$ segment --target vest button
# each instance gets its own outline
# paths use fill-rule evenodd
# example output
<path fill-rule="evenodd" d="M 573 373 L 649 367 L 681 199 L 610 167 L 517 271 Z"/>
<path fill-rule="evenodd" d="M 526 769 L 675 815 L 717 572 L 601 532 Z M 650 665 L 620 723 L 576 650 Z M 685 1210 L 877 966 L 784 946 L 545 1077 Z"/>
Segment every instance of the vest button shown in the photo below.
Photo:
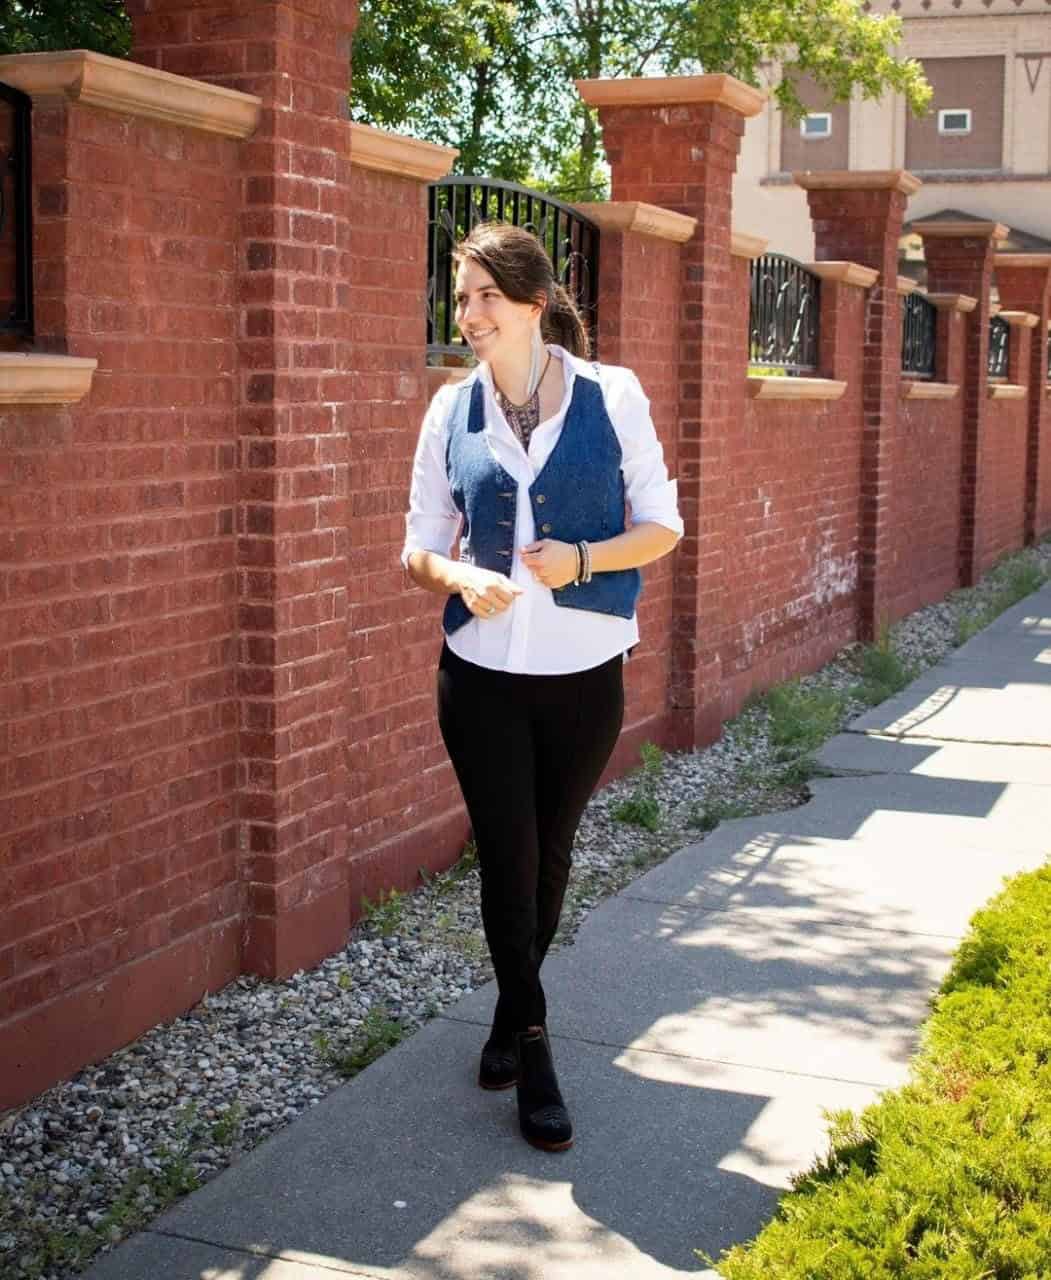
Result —
<path fill-rule="evenodd" d="M 541 532 L 548 534 L 552 531 L 552 526 L 548 523 L 544 523 L 541 527 Z"/>
<path fill-rule="evenodd" d="M 545 495 L 541 494 L 536 495 L 536 500 L 539 505 L 545 503 L 546 499 Z"/>

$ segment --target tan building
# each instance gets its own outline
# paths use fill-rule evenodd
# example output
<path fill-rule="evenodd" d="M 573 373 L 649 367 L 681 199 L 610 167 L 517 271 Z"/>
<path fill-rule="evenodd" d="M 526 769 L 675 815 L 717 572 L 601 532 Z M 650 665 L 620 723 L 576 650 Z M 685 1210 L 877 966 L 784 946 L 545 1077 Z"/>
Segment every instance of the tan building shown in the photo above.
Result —
<path fill-rule="evenodd" d="M 830 105 L 812 83 L 799 86 L 810 113 L 800 125 L 787 125 L 771 100 L 763 112 L 748 122 L 734 189 L 734 229 L 767 237 L 770 249 L 810 261 L 815 246 L 804 192 L 792 183 L 791 172 L 809 169 L 909 169 L 924 181 L 909 202 L 912 221 L 952 211 L 978 218 L 999 221 L 1018 233 L 1017 242 L 1003 247 L 1051 252 L 1051 0 L 876 0 L 864 7 L 871 12 L 898 12 L 904 20 L 904 39 L 897 53 L 920 60 L 934 92 L 928 116 L 912 117 L 900 96 Z M 771 68 L 771 85 L 781 77 Z"/>

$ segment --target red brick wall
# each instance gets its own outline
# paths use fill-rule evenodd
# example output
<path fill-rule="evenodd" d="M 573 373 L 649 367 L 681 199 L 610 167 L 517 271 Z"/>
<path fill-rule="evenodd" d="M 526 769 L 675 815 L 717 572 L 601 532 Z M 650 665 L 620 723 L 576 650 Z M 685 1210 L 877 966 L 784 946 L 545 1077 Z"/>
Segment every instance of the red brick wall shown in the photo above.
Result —
<path fill-rule="evenodd" d="M 598 354 L 603 363 L 630 367 L 636 373 L 650 402 L 651 413 L 671 476 L 677 475 L 678 333 L 672 319 L 679 310 L 681 245 L 646 234 L 605 232 L 602 236 L 599 309 Z M 668 743 L 670 727 L 667 721 L 667 691 L 670 683 L 675 559 L 674 554 L 642 569 L 644 586 L 638 613 L 641 640 L 625 670 L 626 705 L 624 728 L 609 774 L 618 775 L 637 763 L 639 746 L 646 740 Z"/>
<path fill-rule="evenodd" d="M 358 912 L 362 893 L 374 897 L 380 886 L 417 884 L 420 864 L 432 871 L 450 864 L 458 854 L 468 828 L 434 714 L 434 680 L 441 639 L 440 616 L 444 600 L 416 588 L 400 565 L 413 452 L 430 391 L 424 378 L 427 192 L 421 180 L 354 166 L 351 196 L 352 265 L 350 297 L 355 393 L 350 429 L 350 478 L 348 578 L 349 610 L 347 708 L 348 813 L 352 912 Z"/>
<path fill-rule="evenodd" d="M 1023 545 L 1026 480 L 1027 429 L 1028 412 L 1026 400 L 994 400 L 990 406 L 990 420 L 984 436 L 978 464 L 983 476 L 980 517 L 981 541 L 977 550 L 977 572 L 982 573 L 1004 556 L 1017 550 Z M 1011 342 L 1017 342 L 1020 330 L 1012 329 Z"/>
<path fill-rule="evenodd" d="M 748 308 L 748 260 L 734 258 L 736 336 L 740 353 L 740 382 L 727 445 L 729 488 L 723 519 L 726 565 L 725 636 L 722 653 L 725 715 L 735 714 L 750 693 L 814 669 L 856 636 L 858 600 L 858 524 L 862 414 L 861 399 L 861 340 L 865 292 L 853 286 L 822 285 L 822 373 L 847 380 L 845 395 L 838 400 L 765 400 L 744 396 Z"/>
<path fill-rule="evenodd" d="M 942 598 L 959 585 L 957 555 L 960 533 L 960 496 L 962 441 L 962 403 L 959 392 L 952 400 L 909 399 L 901 403 L 896 437 L 892 446 L 892 474 L 896 478 L 889 495 L 888 527 L 890 531 L 888 605 L 887 621 L 893 622 L 928 603 Z M 944 312 L 939 315 L 939 323 L 949 318 Z"/>
<path fill-rule="evenodd" d="M 238 973 L 240 896 L 235 858 L 237 767 L 235 509 L 237 474 L 234 392 L 236 361 L 236 143 L 75 104 L 35 108 L 34 172 L 38 346 L 99 359 L 90 398 L 70 410 L 23 406 L 0 413 L 0 836 L 3 851 L 0 896 L 0 1105 L 71 1070 L 157 1020 L 172 1015 Z"/>

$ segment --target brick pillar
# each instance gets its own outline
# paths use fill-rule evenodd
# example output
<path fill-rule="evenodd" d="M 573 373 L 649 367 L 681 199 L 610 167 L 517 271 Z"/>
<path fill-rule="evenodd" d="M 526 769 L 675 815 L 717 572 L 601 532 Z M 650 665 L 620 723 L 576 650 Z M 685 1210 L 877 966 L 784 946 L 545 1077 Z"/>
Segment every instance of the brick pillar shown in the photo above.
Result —
<path fill-rule="evenodd" d="M 670 473 L 675 474 L 679 393 L 679 339 L 676 325 L 668 321 L 680 311 L 682 245 L 694 235 L 695 219 L 639 202 L 606 202 L 576 206 L 601 229 L 601 264 L 598 283 L 598 351 L 604 362 L 630 366 L 638 375 L 649 400 L 651 413 Z M 624 728 L 611 769 L 618 774 L 635 762 L 642 741 L 671 742 L 671 727 L 668 722 L 667 693 L 670 677 L 675 576 L 672 556 L 644 568 L 645 587 L 640 605 L 641 644 L 626 669 L 627 702 Z"/>
<path fill-rule="evenodd" d="M 878 271 L 879 276 L 868 293 L 863 354 L 863 416 L 859 522 L 858 637 L 871 641 L 889 615 L 893 588 L 893 532 L 890 527 L 893 446 L 897 430 L 901 372 L 901 305 L 897 289 L 898 247 L 908 198 L 921 183 L 904 170 L 869 172 L 828 171 L 793 175 L 806 192 L 815 234 L 816 256 L 819 262 L 847 261 Z"/>
<path fill-rule="evenodd" d="M 256 94 L 263 102 L 259 128 L 240 149 L 239 507 L 238 511 L 240 754 L 239 842 L 245 899 L 244 969 L 279 977 L 314 962 L 342 945 L 349 923 L 344 745 L 346 712 L 348 419 L 352 381 L 349 354 L 349 147 L 347 99 L 355 0 L 219 0 L 206 5 L 189 0 L 127 0 L 135 31 L 134 57 L 152 66 Z"/>
<path fill-rule="evenodd" d="M 931 293 L 969 296 L 977 300 L 973 310 L 966 313 L 963 374 L 963 432 L 960 531 L 960 583 L 964 586 L 972 585 L 980 575 L 982 536 L 982 462 L 986 444 L 990 291 L 996 243 L 1007 235 L 1007 227 L 991 222 L 918 221 L 912 229 L 923 237 L 928 289 Z"/>
<path fill-rule="evenodd" d="M 1051 254 L 999 254 L 994 259 L 997 285 L 1001 303 L 1007 310 L 1034 314 L 1038 318 L 1032 334 L 1028 368 L 1018 372 L 1017 379 L 1028 387 L 1028 423 L 1024 536 L 1026 544 L 1032 544 L 1051 528 L 1051 407 L 1046 390 L 1048 382 L 1048 327 L 1051 322 Z"/>
<path fill-rule="evenodd" d="M 694 77 L 579 81 L 576 86 L 586 102 L 598 108 L 610 168 L 614 201 L 641 201 L 696 218 L 696 231 L 683 246 L 679 335 L 677 471 L 680 505 L 686 528 L 675 559 L 674 616 L 669 704 L 675 744 L 685 747 L 716 738 L 723 718 L 721 646 L 725 630 L 726 579 L 722 538 L 729 480 L 727 440 L 733 418 L 732 390 L 742 396 L 748 351 L 733 345 L 737 329 L 731 285 L 731 189 L 745 118 L 761 111 L 765 95 L 724 74 Z"/>

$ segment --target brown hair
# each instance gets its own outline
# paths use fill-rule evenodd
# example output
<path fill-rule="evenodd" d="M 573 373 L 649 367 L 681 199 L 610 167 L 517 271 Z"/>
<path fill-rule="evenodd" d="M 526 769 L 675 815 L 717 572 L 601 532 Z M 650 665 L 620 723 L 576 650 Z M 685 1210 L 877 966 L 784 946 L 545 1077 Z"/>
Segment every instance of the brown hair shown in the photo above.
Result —
<path fill-rule="evenodd" d="M 456 246 L 452 258 L 456 265 L 470 259 L 486 269 L 498 287 L 510 300 L 521 303 L 537 303 L 544 298 L 541 330 L 543 338 L 554 342 L 578 357 L 588 358 L 590 351 L 590 339 L 576 306 L 563 286 L 555 280 L 551 261 L 538 237 L 526 229 L 499 222 L 483 222 L 475 225 L 465 239 Z"/>

